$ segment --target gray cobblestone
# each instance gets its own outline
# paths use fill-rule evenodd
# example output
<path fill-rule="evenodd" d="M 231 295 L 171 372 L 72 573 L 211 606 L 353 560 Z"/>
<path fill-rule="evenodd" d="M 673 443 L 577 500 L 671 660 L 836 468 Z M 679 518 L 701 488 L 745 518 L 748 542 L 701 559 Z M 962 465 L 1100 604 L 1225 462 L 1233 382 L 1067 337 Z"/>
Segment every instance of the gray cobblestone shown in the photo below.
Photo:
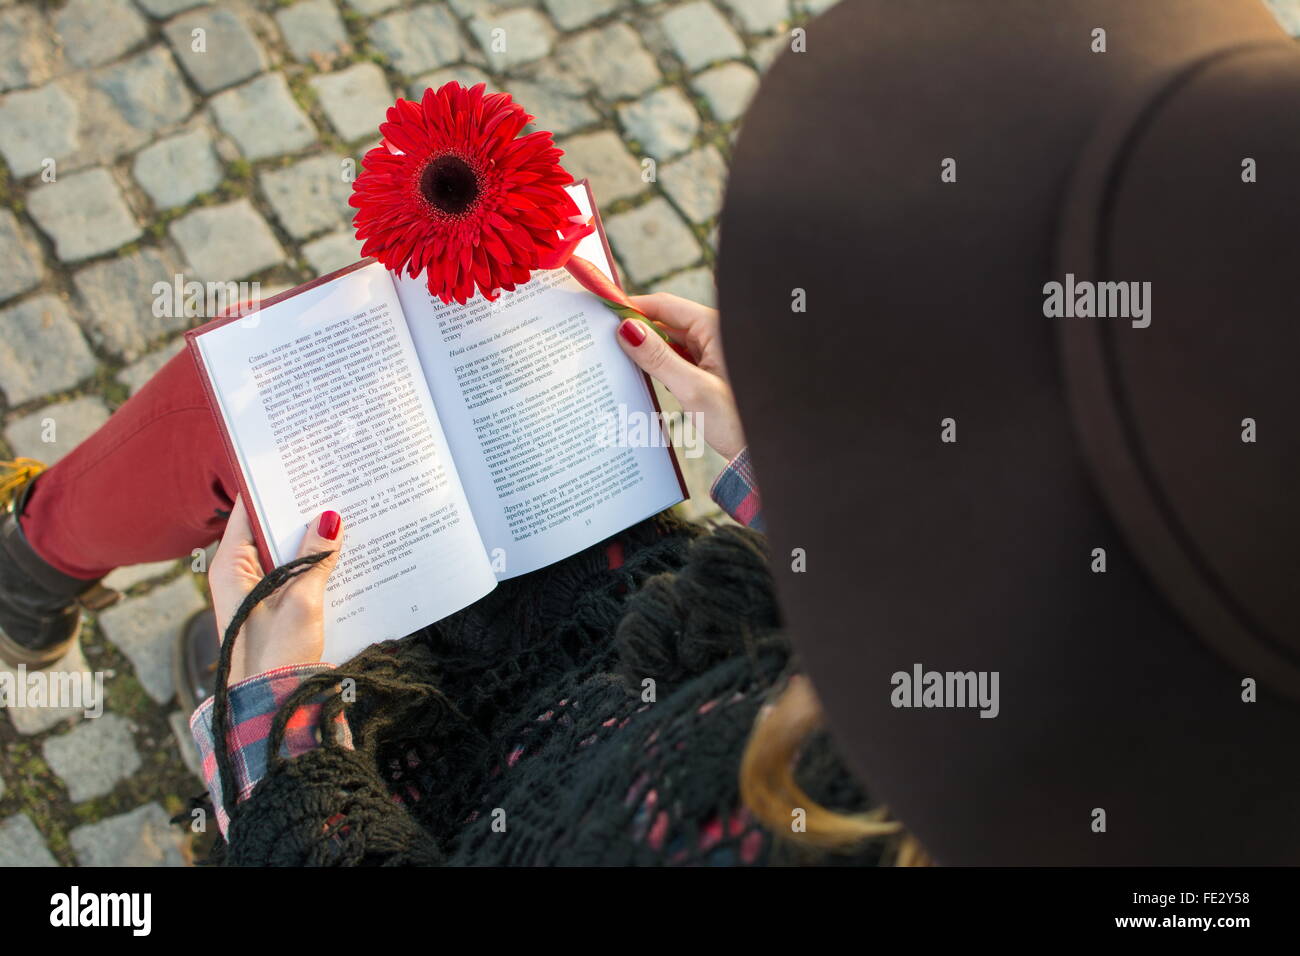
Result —
<path fill-rule="evenodd" d="M 156 206 L 161 209 L 185 205 L 197 196 L 214 189 L 222 180 L 222 168 L 212 147 L 211 138 L 202 130 L 192 130 L 161 140 L 140 151 L 136 156 L 132 169 L 134 178 Z"/>
<path fill-rule="evenodd" d="M 109 96 L 127 125 L 142 133 L 152 133 L 177 123 L 189 115 L 193 108 L 193 100 L 172 57 L 165 47 L 159 45 L 125 61 L 102 69 L 95 74 L 92 82 L 100 90 Z"/>
<path fill-rule="evenodd" d="M 375 16 L 400 5 L 403 0 L 344 0 L 348 6 L 364 16 Z"/>
<path fill-rule="evenodd" d="M 181 65 L 202 92 L 211 93 L 261 73 L 268 65 L 267 57 L 260 44 L 241 18 L 231 10 L 215 7 L 206 7 L 184 13 L 168 22 L 163 31 Z M 193 33 L 197 29 L 204 30 L 205 49 L 196 51 Z"/>
<path fill-rule="evenodd" d="M 335 73 L 314 77 L 309 81 L 331 125 L 344 141 L 351 142 L 366 137 L 376 137 L 378 127 L 395 98 L 381 68 L 374 63 L 362 62 Z"/>
<path fill-rule="evenodd" d="M 234 139 L 243 155 L 250 160 L 257 160 L 300 150 L 316 141 L 317 133 L 310 120 L 295 101 L 282 74 L 272 72 L 241 86 L 218 94 L 211 101 L 212 110 L 220 128 Z"/>
<path fill-rule="evenodd" d="M 197 209 L 176 220 L 169 231 L 189 263 L 203 280 L 224 282 L 240 280 L 278 264 L 286 259 L 284 250 L 265 221 L 245 198 L 224 205 Z"/>
<path fill-rule="evenodd" d="M 100 398 L 86 396 L 47 406 L 11 422 L 5 432 L 8 442 L 18 455 L 35 458 L 50 465 L 58 461 L 101 426 L 109 418 L 109 410 Z"/>
<path fill-rule="evenodd" d="M 147 34 L 147 24 L 127 0 L 70 0 L 56 17 L 53 25 L 61 37 L 64 53 L 70 63 L 78 67 L 94 66 L 113 60 L 144 40 Z"/>
<path fill-rule="evenodd" d="M 58 863 L 48 849 L 42 836 L 30 818 L 23 814 L 19 814 L 0 822 L 0 867 L 57 867 Z"/>
<path fill-rule="evenodd" d="M 328 230 L 339 228 L 349 221 L 354 210 L 347 205 L 351 192 L 351 183 L 343 179 L 343 157 L 331 154 L 308 158 L 290 166 L 262 173 L 259 178 L 260 186 L 280 222 L 289 233 L 299 239 L 311 237 Z"/>
<path fill-rule="evenodd" d="M 175 692 L 171 663 L 172 647 L 175 637 L 190 616 L 205 605 L 189 576 L 183 576 L 140 597 L 129 598 L 101 613 L 98 621 L 109 640 L 128 657 L 139 680 L 151 698 L 161 704 L 168 702 Z"/>
<path fill-rule="evenodd" d="M 729 59 L 744 55 L 744 47 L 735 33 L 716 9 L 704 0 L 696 1 L 670 9 L 660 19 L 661 26 L 678 56 L 689 70 L 694 71 L 715 61 Z"/>
<path fill-rule="evenodd" d="M 311 63 L 316 55 L 335 55 L 349 48 L 348 38 L 336 7 L 330 0 L 302 0 L 277 12 L 275 16 L 281 34 L 292 55 L 299 61 Z"/>
<path fill-rule="evenodd" d="M 125 566 L 116 569 L 104 577 L 103 582 L 106 587 L 118 590 L 125 591 L 136 585 L 160 577 L 173 571 L 178 564 L 175 560 L 164 561 Z"/>
<path fill-rule="evenodd" d="M 155 249 L 143 249 L 137 253 L 93 264 L 78 271 L 73 279 L 85 306 L 83 323 L 94 342 L 116 355 L 131 360 L 143 355 L 152 343 L 164 336 L 184 329 L 189 322 L 183 314 L 156 315 L 153 307 L 156 297 L 152 287 L 159 281 L 172 285 L 175 274 L 183 271 L 170 255 Z"/>
<path fill-rule="evenodd" d="M 463 47 L 458 26 L 445 5 L 440 3 L 423 5 L 391 14 L 370 24 L 368 33 L 373 44 L 385 54 L 399 72 L 409 75 L 418 74 L 453 63 L 462 57 Z"/>
<path fill-rule="evenodd" d="M 0 98 L 0 151 L 13 174 L 20 178 L 42 171 L 42 162 L 48 158 L 60 161 L 74 153 L 80 144 L 78 106 L 65 90 L 55 83 L 37 89 L 16 91 Z"/>
<path fill-rule="evenodd" d="M 545 129 L 559 136 L 599 123 L 600 116 L 584 99 L 566 93 L 546 83 L 521 80 L 511 82 L 511 95 L 536 118 L 531 127 Z"/>
<path fill-rule="evenodd" d="M 586 31 L 567 40 L 560 47 L 557 54 L 560 66 L 582 80 L 588 89 L 608 99 L 615 100 L 638 96 L 657 85 L 662 78 L 653 58 L 642 43 L 636 31 L 624 23 L 614 23 L 601 28 Z"/>
<path fill-rule="evenodd" d="M 455 81 L 468 88 L 472 87 L 480 82 L 485 83 L 488 93 L 493 91 L 492 81 L 488 75 L 477 67 L 466 65 L 458 65 L 430 72 L 412 82 L 408 88 L 408 98 L 420 101 L 426 88 L 440 89 L 446 82 Z"/>
<path fill-rule="evenodd" d="M 111 174 L 106 169 L 97 168 L 86 171 L 61 175 L 56 182 L 39 186 L 28 195 L 28 208 L 38 226 L 54 241 L 58 257 L 65 262 L 75 262 L 113 250 L 139 237 L 141 232 Z"/>
<path fill-rule="evenodd" d="M 670 86 L 657 90 L 634 103 L 620 106 L 618 110 L 619 119 L 629 136 L 640 142 L 650 156 L 659 161 L 672 157 L 689 148 L 699 130 L 700 118 L 690 102 L 678 88 Z"/>
<path fill-rule="evenodd" d="M 714 117 L 721 122 L 728 123 L 739 119 L 746 109 L 759 83 L 759 77 L 751 68 L 743 64 L 734 62 L 724 64 L 699 74 L 692 79 L 691 85 L 706 101 Z"/>
<path fill-rule="evenodd" d="M 722 4 L 736 17 L 747 32 L 759 34 L 773 31 L 788 21 L 790 17 L 790 5 L 788 0 L 721 0 Z"/>
<path fill-rule="evenodd" d="M 43 755 L 47 763 L 64 783 L 72 800 L 78 802 L 108 794 L 121 782 L 139 769 L 143 763 L 135 746 L 130 724 L 119 715 L 107 712 L 95 719 L 84 720 L 66 733 L 48 738 L 43 745 Z"/>
<path fill-rule="evenodd" d="M 43 395 L 70 387 L 91 375 L 96 367 L 96 361 L 76 325 L 69 317 L 64 303 L 52 295 L 42 295 L 25 300 L 0 312 L 0 326 L 5 332 L 0 338 L 0 386 L 11 406 L 21 404 Z"/>
<path fill-rule="evenodd" d="M 562 30 L 569 31 L 579 28 L 612 12 L 620 6 L 620 0 L 544 0 L 544 4 L 551 17 Z"/>
<path fill-rule="evenodd" d="M 52 707 L 32 702 L 24 706 L 7 706 L 5 710 L 16 731 L 21 735 L 28 736 L 43 733 L 64 723 L 81 719 L 86 707 Z M 61 660 L 50 667 L 44 673 L 54 675 L 74 675 L 79 682 L 83 674 L 90 670 L 79 641 L 75 641 Z M 23 672 L 0 663 L 0 673 L 8 673 L 14 681 L 21 679 Z M 53 463 L 47 457 L 45 461 Z"/>
<path fill-rule="evenodd" d="M 683 271 L 658 282 L 651 288 L 652 292 L 668 292 L 711 307 L 716 307 L 716 290 L 711 270 L 702 267 Z"/>
<path fill-rule="evenodd" d="M 184 339 L 179 339 L 149 354 L 118 372 L 117 379 L 127 385 L 131 395 L 137 391 L 170 359 L 185 348 Z"/>
<path fill-rule="evenodd" d="M 470 21 L 470 30 L 486 53 L 492 68 L 499 72 L 509 71 L 513 67 L 540 59 L 550 53 L 555 39 L 555 31 L 543 15 L 530 8 L 521 8 L 506 12 L 476 16 Z"/>
<path fill-rule="evenodd" d="M 362 245 L 350 230 L 342 230 L 304 244 L 302 248 L 303 255 L 317 276 L 327 274 L 355 262 L 361 258 L 360 252 Z"/>
<path fill-rule="evenodd" d="M 44 273 L 40 250 L 12 213 L 6 209 L 0 209 L 0 261 L 6 266 L 0 270 L 0 302 L 4 301 L 32 289 L 42 281 Z"/>
<path fill-rule="evenodd" d="M 205 0 L 136 0 L 137 4 L 154 18 L 163 19 L 192 8 L 202 5 Z"/>
<path fill-rule="evenodd" d="M 59 52 L 47 36 L 42 15 L 38 9 L 25 5 L 16 5 L 0 11 L 0 91 L 44 83 L 58 73 L 61 65 Z"/>
<path fill-rule="evenodd" d="M 606 223 L 606 230 L 614 250 L 633 282 L 643 284 L 661 275 L 694 264 L 701 257 L 701 250 L 693 234 L 663 198 L 656 198 L 636 209 L 610 217 Z"/>
<path fill-rule="evenodd" d="M 174 711 L 168 718 L 170 727 L 183 762 L 188 770 L 200 781 L 204 780 L 200 757 L 192 734 L 189 728 L 189 714 L 182 711 Z"/>
<path fill-rule="evenodd" d="M 659 183 L 678 207 L 692 223 L 704 224 L 716 217 L 720 211 L 723 197 L 727 163 L 713 145 L 708 145 L 661 167 L 659 171 Z"/>
<path fill-rule="evenodd" d="M 634 196 L 648 186 L 642 179 L 642 166 L 629 154 L 620 137 L 607 129 L 592 133 L 571 137 L 558 144 L 565 152 L 563 159 L 564 168 L 577 179 L 589 178 L 593 193 L 599 203 L 606 203 Z"/>
<path fill-rule="evenodd" d="M 149 803 L 130 812 L 78 827 L 69 833 L 69 841 L 79 863 L 83 866 L 165 866 L 176 867 L 186 865 L 186 855 L 182 848 L 183 837 L 178 829 L 170 825 L 168 814 L 156 803 Z"/>

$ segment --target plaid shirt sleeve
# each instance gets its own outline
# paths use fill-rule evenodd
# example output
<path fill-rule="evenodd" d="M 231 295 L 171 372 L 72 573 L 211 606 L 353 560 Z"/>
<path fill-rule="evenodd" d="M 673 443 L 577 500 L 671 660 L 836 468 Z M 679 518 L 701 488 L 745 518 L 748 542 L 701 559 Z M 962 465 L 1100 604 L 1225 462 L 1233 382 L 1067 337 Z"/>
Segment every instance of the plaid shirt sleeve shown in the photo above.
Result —
<path fill-rule="evenodd" d="M 748 448 L 744 448 L 732 459 L 716 479 L 710 491 L 711 498 L 729 515 L 738 522 L 759 531 L 765 531 L 758 485 L 753 471 Z"/>
<path fill-rule="evenodd" d="M 230 690 L 231 725 L 228 737 L 228 745 L 238 789 L 237 801 L 245 800 L 268 769 L 268 739 L 274 716 L 282 702 L 309 676 L 330 669 L 329 665 L 312 663 L 285 666 L 250 677 L 232 686 Z M 210 697 L 201 704 L 190 719 L 190 727 L 199 752 L 203 774 L 216 811 L 219 826 L 223 835 L 227 832 L 229 821 L 223 807 L 221 783 L 216 761 L 215 742 L 212 725 L 214 698 Z M 319 703 L 299 708 L 286 728 L 281 756 L 292 757 L 319 747 Z"/>

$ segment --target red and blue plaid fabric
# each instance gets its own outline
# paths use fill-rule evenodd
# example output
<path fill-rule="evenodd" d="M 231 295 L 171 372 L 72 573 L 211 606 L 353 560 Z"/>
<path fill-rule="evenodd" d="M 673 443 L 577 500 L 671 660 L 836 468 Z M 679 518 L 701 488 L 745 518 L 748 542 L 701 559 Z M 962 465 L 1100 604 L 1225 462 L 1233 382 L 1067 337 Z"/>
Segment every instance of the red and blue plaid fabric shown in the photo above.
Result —
<path fill-rule="evenodd" d="M 238 789 L 237 802 L 246 798 L 268 769 L 267 741 L 273 717 L 282 702 L 310 675 L 329 669 L 329 664 L 310 663 L 286 666 L 248 678 L 233 686 L 230 693 L 232 728 L 228 741 Z M 710 491 L 711 498 L 737 522 L 764 532 L 758 486 L 746 447 L 731 461 L 715 481 Z M 200 756 L 203 773 L 216 810 L 221 833 L 226 834 L 229 821 L 222 807 L 222 790 L 216 763 L 212 723 L 212 698 L 208 698 L 192 715 L 190 725 Z M 319 704 L 300 708 L 288 725 L 281 754 L 285 757 L 297 756 L 319 745 L 320 737 L 318 726 Z M 621 556 L 611 554 L 612 567 L 621 562 Z M 346 734 L 346 724 L 339 729 Z"/>

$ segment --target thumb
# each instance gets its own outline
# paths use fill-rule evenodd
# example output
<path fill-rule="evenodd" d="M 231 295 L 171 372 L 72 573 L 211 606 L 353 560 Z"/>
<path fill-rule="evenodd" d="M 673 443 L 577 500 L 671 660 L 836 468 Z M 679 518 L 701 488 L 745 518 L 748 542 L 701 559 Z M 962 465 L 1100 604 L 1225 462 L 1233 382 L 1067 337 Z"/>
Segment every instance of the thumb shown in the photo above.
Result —
<path fill-rule="evenodd" d="M 305 579 L 322 592 L 326 582 L 338 563 L 341 548 L 343 528 L 341 515 L 335 511 L 330 510 L 322 513 L 319 518 L 309 524 L 297 557 L 303 557 L 322 552 L 329 552 L 328 555 L 298 576 Z"/>
<path fill-rule="evenodd" d="M 664 385 L 683 404 L 689 403 L 691 398 L 710 377 L 707 373 L 678 354 L 657 334 L 642 321 L 635 319 L 624 319 L 618 327 L 618 338 L 623 351 L 645 372 Z"/>

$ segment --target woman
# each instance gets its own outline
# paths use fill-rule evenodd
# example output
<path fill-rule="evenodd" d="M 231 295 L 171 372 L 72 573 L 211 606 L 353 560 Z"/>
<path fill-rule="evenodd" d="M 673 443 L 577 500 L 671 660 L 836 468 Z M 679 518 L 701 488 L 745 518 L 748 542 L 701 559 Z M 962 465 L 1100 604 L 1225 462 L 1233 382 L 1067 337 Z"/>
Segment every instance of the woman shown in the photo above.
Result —
<path fill-rule="evenodd" d="M 222 534 L 208 578 L 220 634 L 238 633 L 224 683 L 191 720 L 230 862 L 251 864 L 432 863 L 758 863 L 820 860 L 873 863 L 897 857 L 896 825 L 883 822 L 823 737 L 793 752 L 817 719 L 815 701 L 796 675 L 774 606 L 762 535 L 739 527 L 705 530 L 663 514 L 551 568 L 503 584 L 480 603 L 401 642 L 375 647 L 338 669 L 322 664 L 324 587 L 339 559 L 342 518 L 330 511 L 311 523 L 297 570 L 248 611 L 240 606 L 263 578 L 248 520 L 188 352 L 177 356 L 96 435 L 20 490 L 14 517 L 4 524 L 9 575 L 0 606 L 7 655 L 34 663 L 59 659 L 76 633 L 74 598 L 112 567 L 186 552 Z M 713 487 L 714 500 L 751 529 L 762 529 L 761 508 L 724 362 L 715 310 L 659 293 L 635 301 L 648 317 L 675 331 L 696 362 L 688 362 L 633 319 L 617 325 L 618 340 L 632 361 L 663 383 L 700 422 L 703 438 L 730 462 Z M 737 773 L 747 737 L 773 691 L 792 688 L 750 753 L 745 777 Z M 104 486 L 132 489 L 110 512 L 97 504 Z M 227 760 L 215 748 L 219 736 L 228 739 Z M 818 799 L 852 815 L 830 815 Z"/>

